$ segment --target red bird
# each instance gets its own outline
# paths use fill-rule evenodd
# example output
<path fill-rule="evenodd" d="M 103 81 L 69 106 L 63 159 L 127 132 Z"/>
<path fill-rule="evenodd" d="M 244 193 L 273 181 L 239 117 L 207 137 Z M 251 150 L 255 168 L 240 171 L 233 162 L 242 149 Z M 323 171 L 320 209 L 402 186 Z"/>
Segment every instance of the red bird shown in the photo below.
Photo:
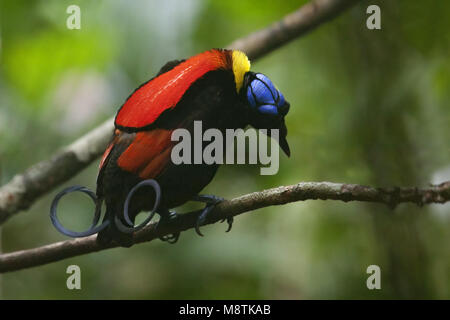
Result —
<path fill-rule="evenodd" d="M 289 104 L 268 78 L 262 74 L 250 72 L 250 62 L 244 53 L 234 50 L 213 49 L 184 60 L 169 61 L 155 77 L 142 85 L 134 91 L 119 110 L 115 119 L 115 133 L 101 160 L 96 193 L 97 203 L 106 202 L 105 222 L 99 227 L 91 229 L 84 233 L 67 233 L 56 219 L 56 206 L 58 195 L 54 205 L 55 213 L 51 220 L 60 231 L 71 236 L 83 236 L 100 231 L 97 240 L 102 243 L 107 243 L 113 240 L 124 246 L 132 245 L 132 232 L 137 229 L 133 226 L 135 218 L 139 212 L 154 210 L 161 216 L 160 223 L 167 223 L 174 214 L 168 210 L 192 200 L 205 202 L 206 206 L 198 221 L 196 230 L 200 234 L 198 226 L 202 224 L 207 214 L 221 199 L 214 196 L 203 196 L 198 193 L 211 182 L 218 168 L 218 164 L 174 164 L 171 159 L 171 152 L 176 143 L 170 139 L 173 131 L 178 128 L 183 128 L 193 133 L 194 121 L 201 120 L 203 129 L 215 128 L 224 133 L 226 129 L 246 128 L 249 124 L 258 129 L 270 129 L 275 128 L 280 130 L 280 145 L 287 155 L 291 154 L 286 139 L 287 131 L 284 118 L 289 109 Z M 178 234 L 162 239 L 173 242 L 177 240 Z M 94 222 L 98 221 L 98 211 L 96 217 Z"/>

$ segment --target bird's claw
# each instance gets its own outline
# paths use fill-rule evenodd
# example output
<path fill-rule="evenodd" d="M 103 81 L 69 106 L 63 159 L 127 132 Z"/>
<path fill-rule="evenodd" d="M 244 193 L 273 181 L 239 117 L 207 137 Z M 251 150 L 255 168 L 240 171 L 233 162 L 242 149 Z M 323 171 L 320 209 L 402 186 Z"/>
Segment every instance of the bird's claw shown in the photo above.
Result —
<path fill-rule="evenodd" d="M 177 242 L 179 238 L 180 234 L 179 232 L 177 233 L 171 234 L 160 237 L 158 238 L 162 241 L 167 242 L 171 244 L 173 244 Z"/>
<path fill-rule="evenodd" d="M 220 222 L 222 223 L 226 221 L 228 225 L 228 227 L 226 231 L 227 232 L 231 231 L 234 220 L 234 217 L 232 216 L 230 217 L 225 218 Z"/>
<path fill-rule="evenodd" d="M 197 219 L 195 229 L 196 233 L 200 236 L 204 236 L 203 235 L 200 230 L 200 226 L 204 223 L 206 219 L 208 214 L 214 209 L 217 204 L 225 200 L 224 199 L 224 198 L 212 195 L 198 195 L 193 198 L 194 201 L 197 201 L 206 203 L 205 207 L 202 211 Z"/>
<path fill-rule="evenodd" d="M 161 217 L 156 226 L 156 228 L 165 224 L 169 223 L 179 215 L 175 212 L 171 211 L 165 211 L 167 212 L 160 213 Z M 177 233 L 166 235 L 159 237 L 160 240 L 172 244 L 176 243 L 178 240 L 181 232 L 177 232 Z"/>
<path fill-rule="evenodd" d="M 205 222 L 206 218 L 209 213 L 215 206 L 215 204 L 207 204 L 197 219 L 196 223 L 195 230 L 198 235 L 203 237 L 203 235 L 200 230 L 200 226 Z"/>

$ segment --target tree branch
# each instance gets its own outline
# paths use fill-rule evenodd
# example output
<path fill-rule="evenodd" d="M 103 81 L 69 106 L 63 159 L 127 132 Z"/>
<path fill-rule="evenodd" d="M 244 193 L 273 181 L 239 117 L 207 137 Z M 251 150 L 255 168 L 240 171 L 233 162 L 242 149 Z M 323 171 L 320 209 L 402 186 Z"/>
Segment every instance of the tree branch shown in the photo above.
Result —
<path fill-rule="evenodd" d="M 60 184 L 68 180 L 87 166 L 103 152 L 112 136 L 114 128 L 113 119 L 109 119 L 97 128 L 86 134 L 68 146 L 54 154 L 50 159 L 42 161 L 29 168 L 23 173 L 16 175 L 11 181 L 0 188 L 0 225 L 17 212 L 28 209 L 38 198 L 44 195 Z"/>
<path fill-rule="evenodd" d="M 268 27 L 255 32 L 243 38 L 237 40 L 230 44 L 227 48 L 236 49 L 243 51 L 253 60 L 265 55 L 296 38 L 305 34 L 312 30 L 319 25 L 332 19 L 345 10 L 360 0 L 315 0 L 306 4 L 296 11 L 289 14 L 282 19 Z"/>
<path fill-rule="evenodd" d="M 104 124 L 83 136 L 70 145 L 53 155 L 50 159 L 39 162 L 28 169 L 23 173 L 16 175 L 11 181 L 0 188 L 0 225 L 17 212 L 28 209 L 38 198 L 44 195 L 60 184 L 68 180 L 90 164 L 94 160 L 106 149 L 107 144 L 113 133 L 113 122 L 111 118 Z M 273 25 L 249 35 L 232 43 L 228 48 L 238 49 L 247 53 L 250 59 L 254 60 L 298 37 L 313 29 L 317 26 L 333 18 L 359 0 L 313 0 Z"/>
<path fill-rule="evenodd" d="M 419 205 L 434 203 L 444 203 L 450 201 L 450 180 L 444 183 L 426 188 L 376 188 L 353 184 L 346 184 L 326 182 L 305 182 L 294 185 L 279 187 L 249 194 L 220 203 L 208 216 L 204 225 L 215 223 L 228 217 L 234 216 L 260 208 L 276 205 L 282 205 L 292 202 L 319 199 L 323 200 L 360 201 L 380 203 L 393 207 L 401 203 L 413 203 Z M 104 247 L 96 242 L 96 234 L 89 237 L 59 242 L 32 249 L 19 251 L 0 255 L 0 273 L 9 272 L 42 265 L 81 255 L 116 247 L 115 243 Z M 163 236 L 194 228 L 198 215 L 198 211 L 180 215 L 169 224 L 156 228 L 153 222 L 135 234 L 135 243 L 148 242 Z"/>

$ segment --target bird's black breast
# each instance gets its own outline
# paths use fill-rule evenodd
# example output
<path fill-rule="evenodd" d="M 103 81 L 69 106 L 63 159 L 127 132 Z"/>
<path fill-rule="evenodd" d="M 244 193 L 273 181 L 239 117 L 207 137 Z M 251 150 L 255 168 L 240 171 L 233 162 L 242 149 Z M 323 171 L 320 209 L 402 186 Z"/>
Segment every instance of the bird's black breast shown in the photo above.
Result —
<path fill-rule="evenodd" d="M 194 121 L 201 121 L 203 132 L 210 128 L 217 128 L 224 134 L 226 129 L 245 128 L 249 122 L 245 107 L 238 97 L 233 75 L 229 70 L 216 70 L 208 73 L 192 84 L 174 108 L 164 111 L 152 125 L 142 131 L 149 131 L 157 129 L 164 129 L 173 130 L 179 128 L 187 129 L 191 134 L 191 142 L 194 141 Z M 164 170 L 155 178 L 161 186 L 162 195 L 161 206 L 171 208 L 181 205 L 196 195 L 207 185 L 211 182 L 218 168 L 219 164 L 194 164 L 192 160 L 191 164 L 183 164 L 175 165 L 170 159 L 164 166 Z M 117 160 L 128 145 L 126 141 L 115 146 L 106 165 L 105 174 L 99 176 L 98 186 L 103 186 L 106 200 L 123 203 L 124 197 L 135 184 L 142 180 L 137 175 L 123 170 L 117 166 Z M 133 197 L 135 204 L 139 203 L 138 209 L 147 210 L 153 206 L 146 194 L 142 194 L 142 197 Z M 191 155 L 194 156 L 194 147 L 192 143 Z M 118 203 L 118 209 L 124 206 Z"/>
<path fill-rule="evenodd" d="M 202 131 L 212 128 L 219 129 L 225 138 L 225 129 L 245 128 L 249 122 L 245 107 L 241 102 L 237 94 L 233 76 L 225 71 L 215 71 L 209 73 L 195 83 L 185 94 L 178 105 L 172 111 L 162 115 L 155 124 L 164 128 L 185 128 L 191 133 L 191 142 L 199 137 L 194 137 L 194 121 L 201 121 Z M 169 206 L 182 204 L 197 194 L 207 185 L 211 182 L 218 169 L 219 164 L 184 164 L 176 165 L 171 163 L 159 178 L 162 188 L 168 190 L 162 197 L 163 201 Z M 192 142 L 191 151 L 192 161 L 195 151 Z M 209 142 L 203 142 L 203 149 Z"/>

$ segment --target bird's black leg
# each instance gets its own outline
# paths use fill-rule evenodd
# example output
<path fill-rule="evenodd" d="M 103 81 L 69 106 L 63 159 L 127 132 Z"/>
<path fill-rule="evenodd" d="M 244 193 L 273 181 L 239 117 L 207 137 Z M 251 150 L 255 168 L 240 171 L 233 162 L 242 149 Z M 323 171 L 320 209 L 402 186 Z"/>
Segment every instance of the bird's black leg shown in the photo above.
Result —
<path fill-rule="evenodd" d="M 202 225 L 205 221 L 207 216 L 214 208 L 217 204 L 225 200 L 224 199 L 224 198 L 213 195 L 196 195 L 192 200 L 194 201 L 203 202 L 206 204 L 204 209 L 203 210 L 200 214 L 197 220 L 195 229 L 197 234 L 201 236 L 203 236 L 203 235 L 200 231 L 200 225 Z M 228 232 L 231 230 L 233 221 L 233 217 L 230 217 L 223 220 L 222 221 L 222 222 L 227 221 L 228 225 L 228 228 L 226 232 Z"/>
<path fill-rule="evenodd" d="M 168 223 L 177 217 L 177 213 L 166 209 L 158 209 L 158 214 L 160 215 L 160 219 L 156 227 L 157 228 L 160 226 Z M 177 242 L 179 238 L 180 234 L 179 231 L 178 233 L 172 234 L 167 235 L 160 237 L 160 240 L 173 244 Z"/>

